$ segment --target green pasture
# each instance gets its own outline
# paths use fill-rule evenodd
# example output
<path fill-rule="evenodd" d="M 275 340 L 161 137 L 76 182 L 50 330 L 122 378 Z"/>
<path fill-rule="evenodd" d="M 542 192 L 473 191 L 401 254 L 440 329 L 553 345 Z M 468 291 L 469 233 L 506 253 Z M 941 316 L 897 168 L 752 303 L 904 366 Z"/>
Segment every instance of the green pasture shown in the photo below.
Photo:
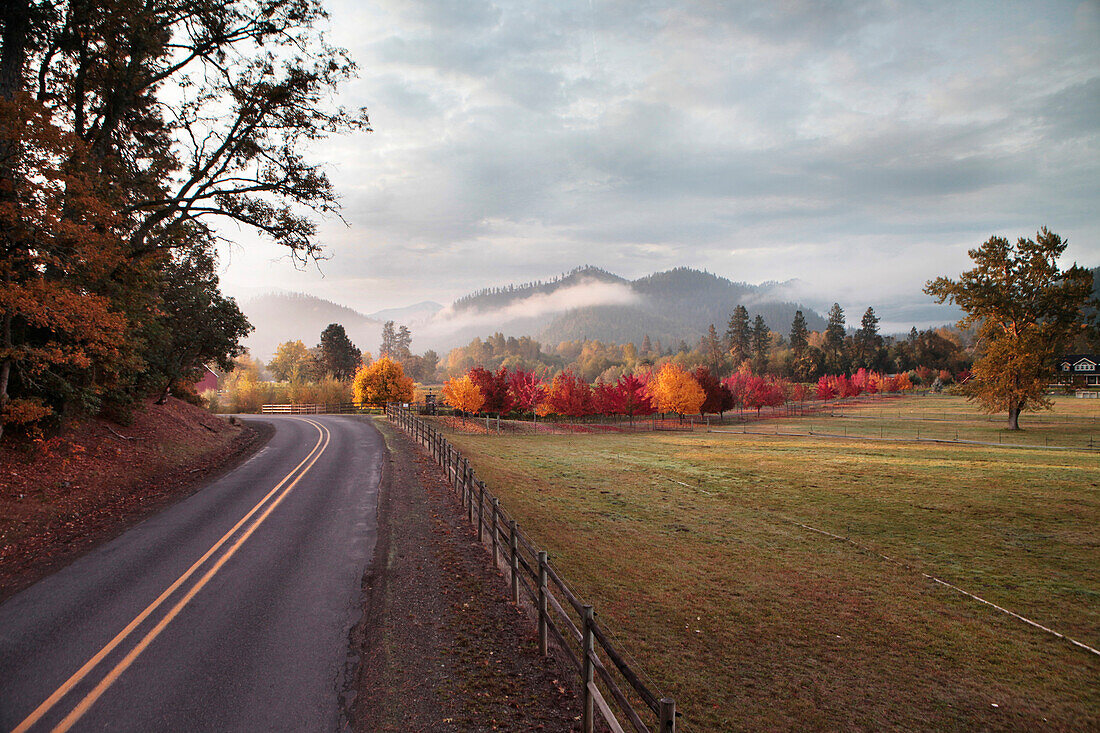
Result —
<path fill-rule="evenodd" d="M 1100 459 L 1094 452 L 696 432 L 623 435 L 453 436 L 483 478 L 587 600 L 663 692 L 677 697 L 685 731 L 822 727 L 833 729 L 1083 728 L 1100 726 L 1100 657 L 930 580 L 930 574 L 1095 648 L 1100 644 Z M 930 416 L 937 405 L 958 412 L 960 401 L 929 401 L 904 408 Z M 800 524 L 851 539 L 856 545 L 811 531 Z"/>

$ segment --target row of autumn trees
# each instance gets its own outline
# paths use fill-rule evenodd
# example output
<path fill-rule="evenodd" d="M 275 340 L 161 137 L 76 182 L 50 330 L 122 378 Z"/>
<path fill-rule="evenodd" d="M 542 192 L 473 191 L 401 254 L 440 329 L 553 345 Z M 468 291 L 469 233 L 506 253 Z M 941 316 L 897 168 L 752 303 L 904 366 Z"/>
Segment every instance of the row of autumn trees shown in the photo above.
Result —
<path fill-rule="evenodd" d="M 477 365 L 494 371 L 502 366 L 510 370 L 521 369 L 548 377 L 567 368 L 590 382 L 600 379 L 610 382 L 640 369 L 655 369 L 669 361 L 689 370 L 702 363 L 722 378 L 731 375 L 747 363 L 754 373 L 811 382 L 826 374 L 849 373 L 862 368 L 890 373 L 911 372 L 911 377 L 928 387 L 939 373 L 946 371 L 955 379 L 967 372 L 973 359 L 968 347 L 973 341 L 968 333 L 950 327 L 922 330 L 912 329 L 906 337 L 883 336 L 877 332 L 877 316 L 869 309 L 869 324 L 848 335 L 843 324 L 843 311 L 836 305 L 833 314 L 839 316 L 840 330 L 814 332 L 806 329 L 805 320 L 797 312 L 789 334 L 773 330 L 760 318 L 750 322 L 748 345 L 712 327 L 693 345 L 683 341 L 673 346 L 645 336 L 641 343 L 614 344 L 591 339 L 564 341 L 550 348 L 529 337 L 507 337 L 499 333 L 451 350 L 440 366 L 440 378 L 460 376 Z M 731 321 L 748 318 L 747 310 L 738 306 Z"/>
<path fill-rule="evenodd" d="M 30 429 L 59 415 L 104 414 L 123 419 L 140 399 L 192 382 L 208 362 L 228 368 L 250 326 L 233 301 L 219 294 L 212 221 L 219 217 L 260 233 L 303 262 L 318 256 L 313 213 L 336 213 L 337 198 L 323 170 L 304 156 L 306 146 L 329 134 L 368 129 L 365 113 L 328 107 L 335 91 L 355 70 L 343 50 L 329 45 L 322 31 L 325 14 L 318 0 L 3 0 L 0 9 L 0 431 L 15 426 Z"/>
<path fill-rule="evenodd" d="M 720 379 L 705 365 L 690 371 L 670 361 L 654 371 L 642 371 L 622 376 L 612 384 L 598 379 L 594 386 L 570 370 L 561 371 L 548 382 L 531 372 L 501 368 L 493 372 L 477 366 L 461 377 L 449 379 L 443 386 L 443 402 L 462 412 L 504 415 L 515 413 L 542 416 L 582 417 L 596 415 L 636 417 L 658 413 L 693 414 L 720 414 L 735 409 L 760 411 L 764 407 L 777 407 L 789 402 L 801 402 L 809 398 L 828 399 L 857 396 L 864 393 L 895 392 L 911 389 L 912 385 L 906 374 L 892 377 L 862 369 L 853 375 L 822 376 L 815 388 L 805 383 L 795 383 L 779 377 L 756 375 L 746 367 L 727 378 Z"/>

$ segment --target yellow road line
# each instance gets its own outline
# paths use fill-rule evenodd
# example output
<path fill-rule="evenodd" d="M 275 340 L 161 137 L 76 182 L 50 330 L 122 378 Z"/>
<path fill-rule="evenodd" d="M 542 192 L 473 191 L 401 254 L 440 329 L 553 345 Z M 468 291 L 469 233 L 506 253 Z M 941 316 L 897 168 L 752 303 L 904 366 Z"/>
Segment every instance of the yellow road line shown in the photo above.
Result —
<path fill-rule="evenodd" d="M 325 445 L 299 474 L 265 510 L 257 519 L 208 571 L 113 669 L 78 704 L 53 730 L 53 733 L 65 733 L 100 697 L 136 659 L 235 553 L 293 489 L 318 459 L 328 443 L 327 434 Z"/>
<path fill-rule="evenodd" d="M 329 437 L 327 429 L 312 420 L 302 419 L 319 431 L 318 441 L 304 459 L 296 466 L 271 490 L 257 503 L 201 557 L 109 642 L 58 688 L 11 732 L 24 733 L 34 725 L 63 697 L 85 678 L 93 669 L 178 589 L 293 477 L 305 464 L 309 463 L 272 506 L 276 505 L 313 465 L 327 446 Z M 244 536 L 248 536 L 269 514 L 270 510 L 263 514 Z M 238 542 L 229 553 L 235 552 Z M 214 571 L 222 566 L 219 562 Z M 190 599 L 193 593 L 185 598 Z M 205 584 L 207 578 L 200 583 Z"/>

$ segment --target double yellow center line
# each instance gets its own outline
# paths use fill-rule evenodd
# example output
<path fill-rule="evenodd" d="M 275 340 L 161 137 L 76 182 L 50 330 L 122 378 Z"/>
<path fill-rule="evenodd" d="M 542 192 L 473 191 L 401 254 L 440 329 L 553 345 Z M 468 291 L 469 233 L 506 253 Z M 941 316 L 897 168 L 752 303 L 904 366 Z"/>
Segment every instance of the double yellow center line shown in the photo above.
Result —
<path fill-rule="evenodd" d="M 77 685 L 83 681 L 96 667 L 212 558 L 236 535 L 235 540 L 141 640 L 98 682 L 53 729 L 54 733 L 63 733 L 72 727 L 226 563 L 293 489 L 319 458 L 330 442 L 330 431 L 319 423 L 309 419 L 301 418 L 318 430 L 319 436 L 310 453 L 208 550 L 110 641 L 59 687 L 11 732 L 22 733 L 29 730 Z M 237 534 L 258 512 L 258 516 L 241 534 Z"/>

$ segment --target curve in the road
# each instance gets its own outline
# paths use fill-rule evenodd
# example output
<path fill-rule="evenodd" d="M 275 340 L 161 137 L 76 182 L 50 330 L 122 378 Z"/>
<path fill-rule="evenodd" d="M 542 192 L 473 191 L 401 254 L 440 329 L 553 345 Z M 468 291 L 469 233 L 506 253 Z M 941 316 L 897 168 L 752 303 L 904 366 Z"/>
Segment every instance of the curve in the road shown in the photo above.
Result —
<path fill-rule="evenodd" d="M 292 420 L 300 425 L 304 422 L 317 431 L 316 440 L 306 456 L 291 469 L 231 527 L 207 548 L 197 560 L 173 581 L 150 603 L 131 618 L 132 611 L 123 617 L 130 619 L 120 631 L 82 664 L 79 669 L 58 686 L 28 715 L 13 729 L 13 733 L 23 733 L 40 723 L 46 723 L 46 719 L 55 720 L 64 715 L 53 727 L 54 731 L 67 731 L 75 725 L 120 678 L 179 615 L 218 574 L 293 491 L 322 457 L 331 444 L 337 445 L 332 438 L 332 431 L 320 419 L 292 418 L 278 421 L 286 426 Z M 309 480 L 312 496 L 314 489 L 339 488 L 337 496 L 349 497 L 348 486 L 340 486 L 348 482 L 340 468 L 341 464 L 347 465 L 349 456 L 357 454 L 363 448 L 374 449 L 373 439 L 362 431 L 367 431 L 377 435 L 376 431 L 360 424 L 356 426 L 334 422 L 333 426 L 344 433 L 334 458 L 324 460 L 325 469 L 316 477 Z M 322 549 L 331 553 L 333 538 L 346 537 L 340 543 L 361 535 L 366 530 L 373 545 L 373 530 L 364 528 L 365 524 L 373 527 L 373 522 L 362 517 L 363 501 L 357 498 L 349 507 L 357 509 L 338 525 L 344 528 L 336 534 L 326 538 Z M 265 541 L 260 545 L 266 548 L 282 534 L 287 521 L 294 526 L 301 526 L 304 520 L 298 518 L 299 509 L 296 505 L 289 516 L 280 511 L 281 518 L 275 530 L 265 531 Z M 353 577 L 346 563 L 341 573 L 341 585 L 352 585 L 347 592 L 357 600 L 358 584 L 346 583 Z M 302 562 L 302 547 L 292 539 L 285 552 L 291 552 L 288 563 Z M 130 728 L 126 720 L 113 717 L 112 727 Z M 83 694 L 66 714 L 65 700 Z M 133 644 L 143 624 L 154 624 Z M 239 583 L 235 578 L 230 581 L 221 580 L 218 584 L 224 588 L 226 581 L 239 588 Z M 163 523 L 175 526 L 179 522 L 166 516 Z M 96 681 L 105 663 L 112 666 Z M 10 660 L 0 659 L 0 673 Z M 234 562 L 234 576 L 243 572 Z M 297 432 L 302 443 L 306 442 L 299 428 Z M 348 608 L 352 600 L 348 598 L 342 607 Z M 349 437 L 356 440 L 355 445 L 348 445 Z M 285 457 L 285 451 L 280 451 L 280 461 Z M 0 644 L 0 657 L 3 651 L 3 644 Z M 126 687 L 132 686 L 133 681 L 126 683 Z M 220 592 L 211 597 L 219 598 Z M 125 679 L 130 680 L 132 675 L 127 675 Z M 364 555 L 360 550 L 356 556 Z M 180 636 L 177 631 L 172 636 Z M 368 474 L 374 474 L 373 468 Z M 188 611 L 193 617 L 194 611 Z M 130 643 L 134 645 L 127 650 Z M 299 505 L 297 500 L 292 504 Z M 171 607 L 163 611 L 171 603 Z"/>

